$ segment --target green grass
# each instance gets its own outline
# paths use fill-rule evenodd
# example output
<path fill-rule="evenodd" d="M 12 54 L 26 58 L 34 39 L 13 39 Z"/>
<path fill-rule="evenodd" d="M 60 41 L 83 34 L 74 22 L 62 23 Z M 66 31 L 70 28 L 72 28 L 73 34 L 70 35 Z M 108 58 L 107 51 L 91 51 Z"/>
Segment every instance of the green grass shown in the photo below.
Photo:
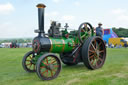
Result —
<path fill-rule="evenodd" d="M 36 74 L 37 73 L 28 73 L 23 70 L 21 62 L 22 62 L 22 59 L 25 53 L 31 50 L 30 48 L 18 48 L 14 49 L 4 48 L 0 48 L 0 85 L 128 85 L 128 48 L 114 49 L 107 49 L 107 56 L 106 61 L 104 65 L 101 69 L 93 70 L 89 70 L 82 64 L 81 64 L 74 66 L 68 66 L 64 65 L 62 66 L 62 70 L 60 74 L 56 79 L 49 81 L 41 81 Z"/>

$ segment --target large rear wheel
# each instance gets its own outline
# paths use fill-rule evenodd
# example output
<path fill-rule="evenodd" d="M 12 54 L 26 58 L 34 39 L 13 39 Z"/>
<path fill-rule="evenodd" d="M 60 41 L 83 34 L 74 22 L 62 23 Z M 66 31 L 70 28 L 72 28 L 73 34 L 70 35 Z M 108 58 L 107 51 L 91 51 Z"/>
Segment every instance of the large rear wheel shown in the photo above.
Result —
<path fill-rule="evenodd" d="M 106 48 L 103 40 L 99 37 L 91 37 L 87 39 L 82 48 L 82 58 L 85 65 L 86 66 L 90 69 L 96 69 L 101 68 L 104 64 L 106 57 Z"/>

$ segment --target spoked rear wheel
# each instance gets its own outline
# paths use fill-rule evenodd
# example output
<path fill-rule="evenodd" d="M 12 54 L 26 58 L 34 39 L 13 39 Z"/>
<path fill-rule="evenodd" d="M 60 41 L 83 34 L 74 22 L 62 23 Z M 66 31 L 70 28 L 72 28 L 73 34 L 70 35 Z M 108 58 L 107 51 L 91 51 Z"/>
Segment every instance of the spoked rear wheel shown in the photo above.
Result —
<path fill-rule="evenodd" d="M 30 72 L 35 72 L 35 65 L 32 59 L 35 57 L 33 56 L 35 56 L 33 51 L 29 51 L 31 52 L 26 53 L 24 57 L 23 56 L 22 65 L 25 71 Z"/>
<path fill-rule="evenodd" d="M 37 62 L 36 69 L 37 75 L 38 75 L 40 79 L 45 80 L 51 80 L 57 77 L 59 74 L 61 70 L 61 64 L 60 60 L 56 55 L 51 53 L 46 53 L 48 54 L 44 54 L 42 57 L 41 56 Z"/>
<path fill-rule="evenodd" d="M 82 58 L 85 65 L 90 69 L 97 69 L 102 67 L 105 61 L 106 57 L 106 48 L 103 40 L 99 37 L 91 37 L 89 38 L 88 38 L 86 42 L 84 44 L 82 48 Z"/>

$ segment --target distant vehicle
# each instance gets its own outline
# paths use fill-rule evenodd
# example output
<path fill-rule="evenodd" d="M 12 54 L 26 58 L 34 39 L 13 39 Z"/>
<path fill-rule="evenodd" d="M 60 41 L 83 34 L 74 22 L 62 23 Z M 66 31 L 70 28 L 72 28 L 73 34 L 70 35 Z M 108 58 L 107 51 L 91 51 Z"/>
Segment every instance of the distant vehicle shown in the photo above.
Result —
<path fill-rule="evenodd" d="M 114 46 L 118 45 L 122 45 L 123 46 L 127 44 L 128 46 L 128 38 L 109 38 L 109 44 L 113 44 Z"/>
<path fill-rule="evenodd" d="M 4 48 L 4 46 L 2 45 L 0 45 L 0 48 Z"/>

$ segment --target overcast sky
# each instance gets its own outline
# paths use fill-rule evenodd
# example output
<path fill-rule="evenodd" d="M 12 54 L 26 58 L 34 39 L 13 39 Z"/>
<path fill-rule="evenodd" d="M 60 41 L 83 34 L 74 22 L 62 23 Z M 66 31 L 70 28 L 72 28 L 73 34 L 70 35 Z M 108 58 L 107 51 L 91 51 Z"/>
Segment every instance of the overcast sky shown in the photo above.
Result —
<path fill-rule="evenodd" d="M 98 22 L 100 22 L 103 24 L 103 28 L 119 27 L 123 27 L 128 28 L 128 0 L 0 0 L 0 38 L 22 38 L 33 37 L 37 35 L 34 31 L 36 29 L 38 29 L 38 21 L 37 10 L 36 5 L 39 3 L 43 3 L 47 6 L 45 10 L 45 30 L 49 29 L 51 19 L 52 20 L 54 20 L 61 23 L 63 27 L 65 22 L 69 23 L 70 29 L 78 29 L 79 25 L 83 22 L 89 22 L 95 27 L 96 27 Z"/>

